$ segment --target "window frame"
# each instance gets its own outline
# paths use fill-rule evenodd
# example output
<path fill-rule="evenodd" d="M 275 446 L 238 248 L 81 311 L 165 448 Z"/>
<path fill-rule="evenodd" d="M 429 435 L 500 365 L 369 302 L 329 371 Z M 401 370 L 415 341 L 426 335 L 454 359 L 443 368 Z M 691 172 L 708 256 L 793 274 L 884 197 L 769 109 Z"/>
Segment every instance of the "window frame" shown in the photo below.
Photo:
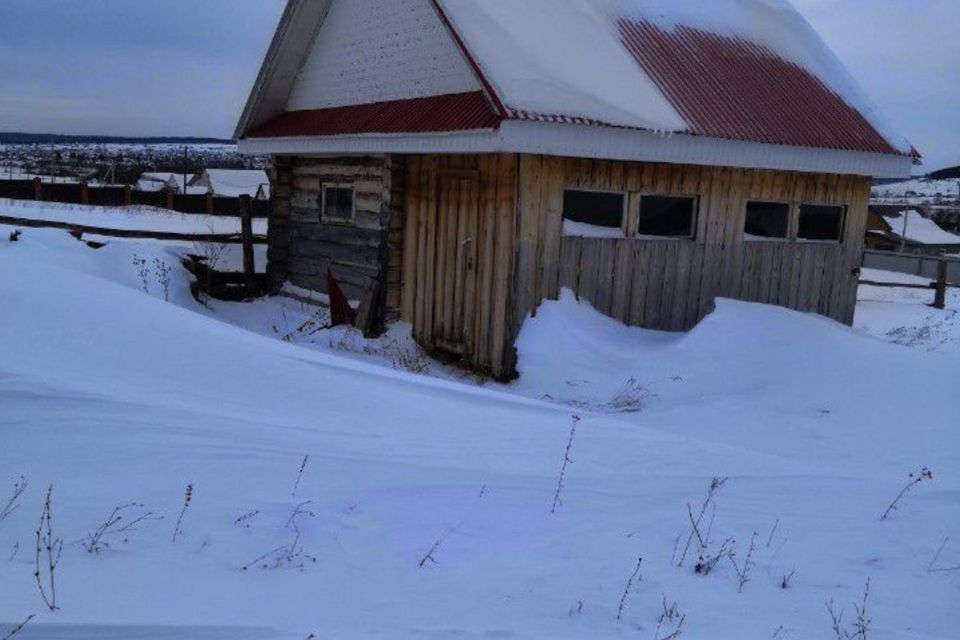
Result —
<path fill-rule="evenodd" d="M 634 193 L 636 201 L 634 214 L 631 215 L 631 228 L 628 238 L 640 241 L 691 241 L 695 242 L 698 240 L 702 198 L 701 194 L 639 191 Z M 691 234 L 687 236 L 651 235 L 639 233 L 640 217 L 643 199 L 647 197 L 686 199 L 692 199 L 691 216 Z"/>
<path fill-rule="evenodd" d="M 798 228 L 799 214 L 799 207 L 796 203 L 784 200 L 748 198 L 744 200 L 742 209 L 743 215 L 743 223 L 741 231 L 743 242 L 764 242 L 787 243 L 795 241 Z M 754 203 L 784 205 L 787 207 L 787 225 L 786 234 L 782 237 L 747 237 L 746 224 L 746 218 L 748 207 L 750 203 Z"/>
<path fill-rule="evenodd" d="M 354 226 L 356 222 L 356 185 L 352 183 L 328 182 L 322 181 L 321 186 L 320 209 L 320 219 L 321 223 L 326 224 L 349 226 Z M 349 189 L 351 192 L 351 210 L 349 219 L 335 218 L 331 218 L 326 215 L 327 205 L 327 188 L 332 189 Z"/>
<path fill-rule="evenodd" d="M 595 188 L 588 188 L 573 186 L 565 186 L 562 191 L 561 201 L 565 200 L 567 192 L 595 193 L 611 195 L 618 195 L 622 196 L 622 207 L 621 218 L 619 227 L 621 234 L 623 234 L 621 238 L 606 238 L 609 239 L 629 239 L 628 230 L 631 192 L 627 190 Z M 564 227 L 563 222 L 567 220 L 565 208 L 561 206 L 561 237 L 567 237 L 590 238 L 593 236 L 567 236 L 563 230 Z M 605 228 L 614 229 L 614 227 L 603 227 Z"/>
<path fill-rule="evenodd" d="M 795 204 L 795 221 L 793 225 L 793 235 L 794 241 L 798 243 L 821 244 L 834 244 L 841 245 L 846 241 L 848 219 L 850 204 L 840 204 L 833 202 L 818 202 L 804 201 Z M 803 206 L 839 208 L 841 211 L 839 229 L 839 237 L 836 239 L 809 239 L 800 237 L 800 224 Z"/>

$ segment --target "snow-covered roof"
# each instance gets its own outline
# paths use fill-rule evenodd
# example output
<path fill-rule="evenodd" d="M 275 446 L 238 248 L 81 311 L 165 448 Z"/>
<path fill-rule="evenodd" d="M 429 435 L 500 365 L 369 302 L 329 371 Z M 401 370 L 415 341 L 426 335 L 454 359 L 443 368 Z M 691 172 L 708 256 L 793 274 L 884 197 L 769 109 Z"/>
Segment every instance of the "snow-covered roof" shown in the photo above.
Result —
<path fill-rule="evenodd" d="M 264 196 L 269 198 L 269 192 L 270 182 L 267 173 L 263 170 L 213 169 L 206 169 L 201 178 L 202 182 L 208 185 L 215 195 L 229 197 L 238 197 L 242 195 L 248 195 L 254 197 L 258 194 L 258 190 L 262 189 Z"/>
<path fill-rule="evenodd" d="M 658 150 L 646 155 L 655 160 L 723 164 L 718 156 L 734 154 L 729 145 L 718 152 L 711 140 L 853 153 L 911 157 L 916 151 L 882 116 L 809 24 L 786 0 L 522 0 L 321 0 L 312 8 L 302 0 L 292 0 L 237 131 L 240 138 L 262 138 L 422 134 L 422 122 L 446 122 L 445 113 L 424 113 L 424 98 L 478 92 L 486 98 L 491 114 L 499 120 L 499 137 L 484 141 L 493 150 L 534 151 L 587 156 L 588 142 L 577 152 L 545 128 L 520 140 L 512 123 L 573 124 L 594 130 L 614 128 L 622 138 L 633 132 L 704 139 L 704 148 L 677 158 Z M 313 120 L 329 120 L 333 109 L 363 108 L 367 113 L 374 104 L 380 117 L 346 129 L 309 127 Z M 732 165 L 813 170 L 815 165 L 790 166 L 790 160 L 740 160 Z M 311 18 L 323 24 L 316 36 L 307 34 L 297 21 Z M 407 131 L 397 127 L 414 109 L 417 127 Z M 468 129 L 489 129 L 488 118 L 475 118 Z M 400 20 L 404 28 L 382 30 L 376 24 Z M 282 48 L 301 47 L 298 57 Z M 908 163 L 900 163 L 892 173 L 901 174 Z M 276 117 L 285 117 L 282 127 L 272 126 Z"/>
<path fill-rule="evenodd" d="M 917 210 L 907 210 L 900 216 L 882 216 L 895 234 L 911 242 L 930 245 L 960 245 L 960 236 L 946 231 L 937 225 L 935 221 L 925 217 Z"/>

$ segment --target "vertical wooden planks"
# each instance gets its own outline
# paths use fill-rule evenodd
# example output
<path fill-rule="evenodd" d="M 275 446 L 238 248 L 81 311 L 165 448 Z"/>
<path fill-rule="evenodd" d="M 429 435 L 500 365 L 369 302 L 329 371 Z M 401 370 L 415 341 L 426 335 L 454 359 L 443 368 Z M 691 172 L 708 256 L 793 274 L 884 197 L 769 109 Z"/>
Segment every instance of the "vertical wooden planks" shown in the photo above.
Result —
<path fill-rule="evenodd" d="M 518 327 L 539 302 L 537 298 L 540 267 L 537 261 L 541 224 L 541 197 L 543 162 L 543 156 L 524 154 L 519 158 L 519 200 L 517 208 L 518 221 L 517 228 L 518 241 L 516 251 L 515 292 L 516 292 L 513 322 Z"/>
<path fill-rule="evenodd" d="M 418 278 L 417 277 L 419 241 L 418 235 L 421 223 L 420 214 L 420 204 L 423 198 L 420 170 L 420 156 L 413 156 L 408 160 L 407 169 L 408 173 L 404 198 L 404 209 L 406 217 L 404 224 L 403 273 L 401 312 L 401 318 L 403 322 L 414 324 L 417 319 L 415 314 Z"/>
<path fill-rule="evenodd" d="M 511 299 L 514 267 L 514 240 L 516 232 L 516 204 L 518 159 L 515 154 L 499 154 L 497 158 L 496 201 L 496 214 L 497 218 L 493 302 L 493 315 L 491 341 L 491 367 L 495 375 L 500 376 L 507 374 L 514 364 L 510 361 L 514 332 L 520 328 L 514 326 L 510 318 L 513 303 Z"/>
<path fill-rule="evenodd" d="M 538 263 L 540 267 L 540 286 L 537 295 L 538 299 L 556 299 L 558 295 L 559 267 L 562 239 L 563 235 L 562 226 L 564 179 L 565 163 L 563 158 L 552 156 L 545 156 L 543 160 L 543 185 L 541 195 L 541 226 L 540 233 L 542 253 Z"/>

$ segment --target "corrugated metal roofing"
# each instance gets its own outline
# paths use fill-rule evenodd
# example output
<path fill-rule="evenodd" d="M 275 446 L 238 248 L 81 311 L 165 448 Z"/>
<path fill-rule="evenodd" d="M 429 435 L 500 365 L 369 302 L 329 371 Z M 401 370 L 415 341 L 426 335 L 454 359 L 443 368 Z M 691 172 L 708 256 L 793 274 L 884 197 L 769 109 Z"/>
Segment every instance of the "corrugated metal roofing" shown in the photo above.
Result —
<path fill-rule="evenodd" d="M 482 92 L 478 92 L 444 95 L 313 110 L 287 112 L 251 130 L 244 136 L 251 138 L 273 138 L 370 134 L 425 133 L 495 129 L 502 120 L 492 109 Z"/>
<path fill-rule="evenodd" d="M 727 36 L 683 26 L 667 31 L 648 21 L 621 20 L 619 25 L 623 44 L 686 120 L 693 134 L 743 141 L 893 154 L 897 152 L 869 122 L 866 118 L 809 71 L 780 57 L 765 47 L 738 37 Z"/>

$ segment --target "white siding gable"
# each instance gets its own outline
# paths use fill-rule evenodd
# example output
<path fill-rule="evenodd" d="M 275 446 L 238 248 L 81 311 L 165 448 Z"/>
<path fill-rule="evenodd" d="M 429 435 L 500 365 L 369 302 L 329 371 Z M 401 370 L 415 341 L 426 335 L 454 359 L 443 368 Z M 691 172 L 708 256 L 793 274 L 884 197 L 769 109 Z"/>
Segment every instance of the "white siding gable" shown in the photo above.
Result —
<path fill-rule="evenodd" d="M 474 91 L 482 88 L 429 0 L 333 0 L 332 6 L 295 83 L 287 106 L 287 110 L 305 110 Z"/>

